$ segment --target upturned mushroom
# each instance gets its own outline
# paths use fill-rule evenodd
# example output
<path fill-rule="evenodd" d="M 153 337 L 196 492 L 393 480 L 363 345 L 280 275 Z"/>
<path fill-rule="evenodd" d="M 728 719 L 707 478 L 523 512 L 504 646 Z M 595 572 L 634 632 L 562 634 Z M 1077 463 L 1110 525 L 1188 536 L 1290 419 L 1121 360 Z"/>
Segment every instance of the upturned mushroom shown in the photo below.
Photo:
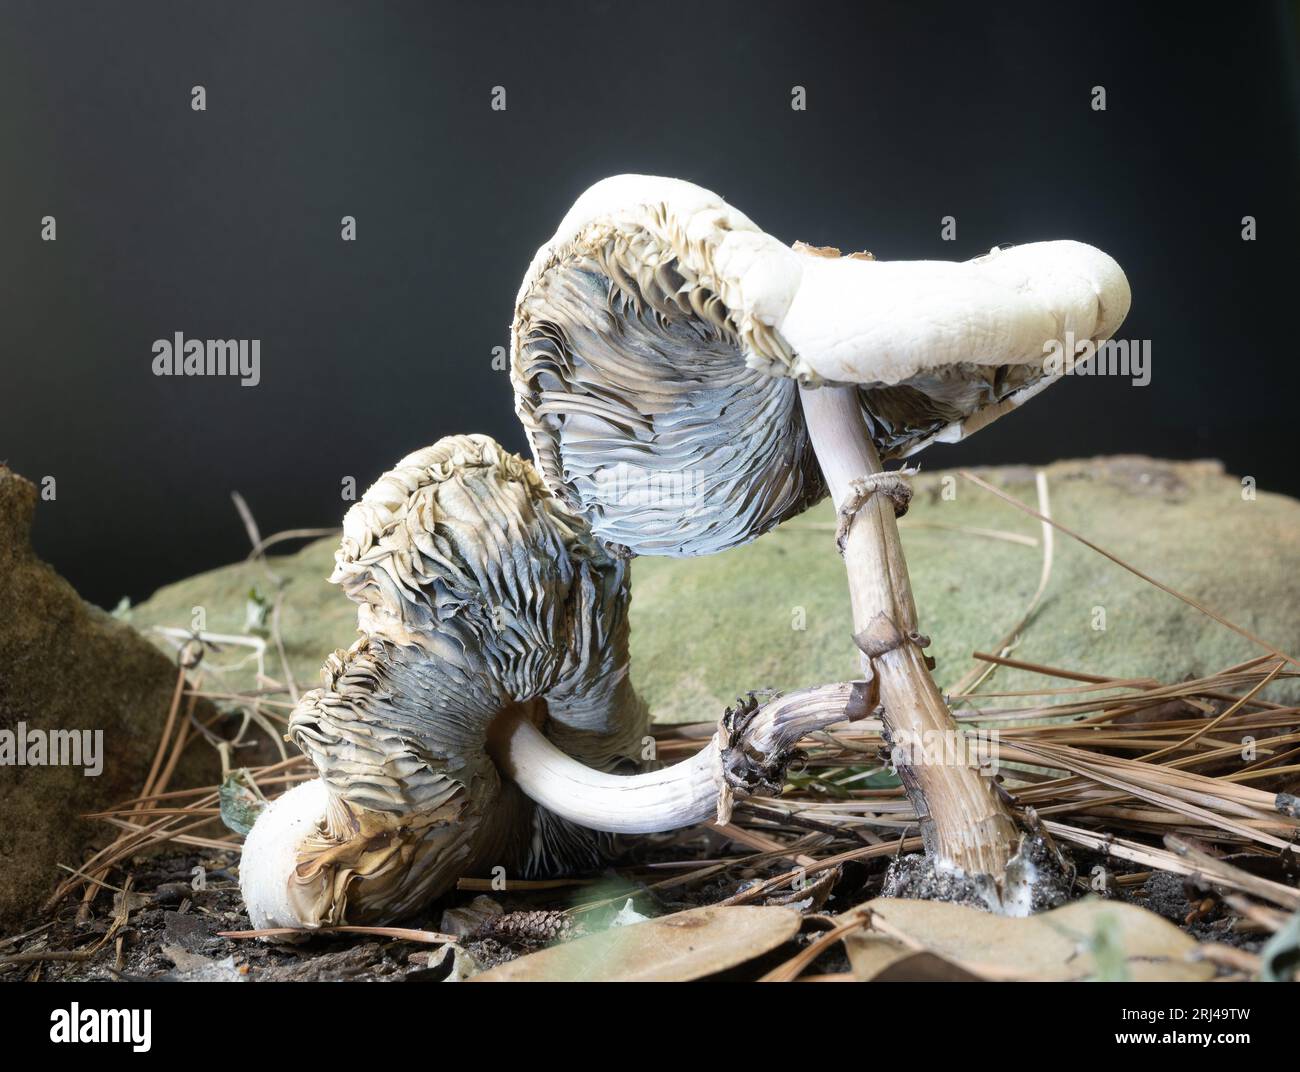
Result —
<path fill-rule="evenodd" d="M 1085 244 L 1062 240 L 996 250 L 965 263 L 875 261 L 871 256 L 778 241 L 712 192 L 681 180 L 629 175 L 602 180 L 582 195 L 534 258 L 517 297 L 512 334 L 512 381 L 535 461 L 548 485 L 616 555 L 712 553 L 752 540 L 830 493 L 839 513 L 838 545 L 847 566 L 856 640 L 878 683 L 885 727 L 895 742 L 920 742 L 958 729 L 931 675 L 895 520 L 911 496 L 904 471 L 884 472 L 880 459 L 908 457 L 935 441 L 958 441 L 1036 395 L 1062 375 L 1061 348 L 1098 344 L 1114 334 L 1131 300 L 1123 272 L 1111 257 Z M 988 780 L 969 766 L 919 763 L 900 767 L 932 863 L 949 874 L 969 877 L 995 907 L 1004 900 L 1006 870 L 1020 840 L 1014 817 Z"/>
<path fill-rule="evenodd" d="M 609 853 L 609 833 L 672 829 L 726 813 L 732 795 L 779 790 L 782 770 L 800 736 L 871 709 L 866 684 L 827 686 L 729 710 L 712 742 L 697 757 L 664 770 L 622 775 L 641 766 L 648 715 L 628 680 L 627 564 L 607 555 L 582 521 L 547 491 L 532 466 L 484 436 L 449 437 L 400 461 L 348 511 L 332 577 L 358 605 L 359 640 L 328 658 L 322 673 L 324 687 L 304 695 L 290 717 L 289 734 L 319 774 L 277 799 L 259 817 L 244 845 L 240 886 L 255 928 L 300 928 L 390 921 L 408 915 L 466 874 L 499 866 L 520 877 L 592 867 Z"/>

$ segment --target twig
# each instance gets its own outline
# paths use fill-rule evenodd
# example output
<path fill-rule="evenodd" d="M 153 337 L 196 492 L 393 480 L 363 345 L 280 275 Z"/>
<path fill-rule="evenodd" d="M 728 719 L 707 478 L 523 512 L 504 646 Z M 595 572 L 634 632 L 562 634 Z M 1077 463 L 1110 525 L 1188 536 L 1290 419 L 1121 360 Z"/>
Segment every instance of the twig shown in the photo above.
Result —
<path fill-rule="evenodd" d="M 1042 523 L 1042 557 L 1039 582 L 1023 614 L 995 647 L 1002 656 L 1007 655 L 1017 642 L 1021 632 L 1032 619 L 1047 588 L 1052 572 L 1054 553 L 1053 529 L 1048 521 Z M 991 675 L 996 664 L 989 662 L 984 667 L 975 666 L 952 687 L 952 692 L 963 694 L 972 692 Z M 1046 473 L 1040 469 L 1034 474 L 1039 507 L 1044 518 L 1051 518 L 1050 500 Z"/>
<path fill-rule="evenodd" d="M 273 545 L 290 540 L 303 539 L 313 539 L 340 535 L 341 529 L 337 527 L 331 528 L 308 528 L 284 530 L 267 537 L 255 541 L 245 561 L 252 561 L 263 556 L 265 551 Z M 238 509 L 239 502 L 243 502 L 242 497 L 236 503 Z M 251 521 L 252 516 L 249 510 L 248 516 Z M 247 504 L 244 502 L 244 509 L 247 510 Z"/>
<path fill-rule="evenodd" d="M 343 925 L 310 929 L 302 928 L 273 928 L 254 930 L 216 932 L 217 936 L 230 939 L 248 939 L 296 935 L 306 937 L 343 933 L 367 935 L 434 944 L 450 944 L 459 941 L 456 936 L 437 932 L 396 927 L 376 927 Z"/>
<path fill-rule="evenodd" d="M 840 923 L 830 930 L 823 933 L 792 957 L 760 978 L 758 982 L 792 982 L 826 950 L 843 939 L 848 934 L 863 928 L 867 921 L 866 914 L 858 917 L 849 919 Z"/>

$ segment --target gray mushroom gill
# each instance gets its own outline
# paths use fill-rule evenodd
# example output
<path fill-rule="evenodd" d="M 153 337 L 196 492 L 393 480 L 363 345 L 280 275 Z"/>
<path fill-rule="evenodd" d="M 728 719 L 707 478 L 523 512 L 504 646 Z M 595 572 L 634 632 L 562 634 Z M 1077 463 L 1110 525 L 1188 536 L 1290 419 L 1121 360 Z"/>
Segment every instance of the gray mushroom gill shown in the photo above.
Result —
<path fill-rule="evenodd" d="M 591 867 L 610 852 L 609 833 L 672 829 L 725 813 L 732 793 L 776 791 L 793 745 L 806 733 L 864 713 L 871 707 L 860 685 L 830 685 L 730 710 L 713 741 L 695 759 L 637 775 L 648 718 L 628 679 L 628 564 L 606 553 L 585 524 L 548 491 L 531 465 L 484 436 L 454 436 L 405 458 L 349 509 L 332 579 L 358 604 L 359 640 L 326 660 L 322 688 L 304 695 L 290 717 L 290 737 L 315 765 L 319 777 L 295 787 L 267 807 L 246 839 L 240 885 L 255 928 L 276 928 L 388 922 L 408 915 L 466 874 L 503 865 L 513 878 Z"/>
<path fill-rule="evenodd" d="M 896 524 L 910 494 L 904 475 L 883 472 L 881 459 L 908 457 L 933 441 L 957 441 L 1021 404 L 1063 375 L 1044 356 L 1109 339 L 1127 312 L 1130 294 L 1122 271 L 1106 254 L 1078 242 L 1045 242 L 996 251 L 967 262 L 889 262 L 776 240 L 714 193 L 679 180 L 626 174 L 602 181 L 582 195 L 535 257 L 518 294 L 512 337 L 512 382 L 535 461 L 546 483 L 618 554 L 696 555 L 716 552 L 752 540 L 830 493 L 840 513 L 839 549 L 845 560 L 858 646 L 879 692 L 885 729 L 896 745 L 926 742 L 932 734 L 956 735 L 958 729 L 931 675 Z M 943 871 L 972 877 L 998 908 L 1021 833 L 1008 805 L 973 767 L 921 762 L 900 767 L 931 861 Z"/>

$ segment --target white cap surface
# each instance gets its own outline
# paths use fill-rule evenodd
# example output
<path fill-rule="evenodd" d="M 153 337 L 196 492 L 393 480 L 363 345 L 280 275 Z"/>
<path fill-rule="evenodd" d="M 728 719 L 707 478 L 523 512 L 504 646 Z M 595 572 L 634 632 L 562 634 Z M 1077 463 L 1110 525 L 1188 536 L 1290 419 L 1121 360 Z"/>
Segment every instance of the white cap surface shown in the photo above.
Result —
<path fill-rule="evenodd" d="M 240 889 L 254 929 L 289 927 L 295 928 L 316 925 L 300 919 L 290 901 L 289 883 L 299 860 L 299 850 L 304 840 L 316 831 L 325 820 L 328 801 L 327 790 L 323 779 L 317 778 L 298 785 L 271 802 L 257 819 L 244 844 L 240 867 Z"/>

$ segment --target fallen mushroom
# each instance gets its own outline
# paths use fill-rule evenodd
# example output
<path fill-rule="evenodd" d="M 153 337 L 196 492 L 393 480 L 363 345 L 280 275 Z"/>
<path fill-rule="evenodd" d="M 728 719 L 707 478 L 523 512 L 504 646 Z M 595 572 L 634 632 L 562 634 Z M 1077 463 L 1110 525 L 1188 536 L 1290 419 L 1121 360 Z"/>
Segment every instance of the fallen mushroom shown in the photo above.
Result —
<path fill-rule="evenodd" d="M 1097 249 L 1075 242 L 1047 242 L 1000 250 L 968 262 L 887 262 L 776 240 L 712 192 L 679 180 L 627 175 L 601 181 L 582 195 L 532 261 L 516 301 L 511 363 L 517 408 L 543 479 L 615 554 L 699 555 L 746 543 L 830 493 L 841 515 L 837 543 L 847 565 L 857 641 L 878 681 L 886 728 L 896 745 L 928 742 L 934 734 L 957 735 L 956 725 L 930 673 L 895 520 L 911 497 L 904 472 L 883 472 L 880 459 L 909 456 L 933 441 L 957 441 L 1029 399 L 1065 373 L 1058 356 L 1109 339 L 1127 313 L 1130 292 L 1119 265 Z M 1024 905 L 1002 904 L 1005 872 L 1020 838 L 1008 805 L 972 766 L 919 762 L 900 767 L 932 861 L 947 873 L 969 876 L 992 906 L 1018 912 Z"/>
<path fill-rule="evenodd" d="M 274 801 L 259 817 L 244 845 L 240 886 L 255 929 L 385 922 L 409 914 L 469 872 L 503 866 L 512 878 L 592 867 L 609 852 L 607 833 L 663 830 L 698 822 L 728 809 L 731 795 L 773 791 L 799 737 L 868 711 L 874 701 L 865 683 L 827 686 L 729 710 L 711 744 L 689 761 L 641 775 L 611 773 L 638 767 L 648 718 L 627 677 L 627 565 L 605 554 L 586 526 L 547 491 L 531 465 L 483 436 L 458 436 L 410 455 L 372 486 L 347 515 L 333 578 L 358 605 L 359 641 L 326 660 L 322 688 L 304 695 L 290 717 L 289 733 L 320 774 Z"/>

